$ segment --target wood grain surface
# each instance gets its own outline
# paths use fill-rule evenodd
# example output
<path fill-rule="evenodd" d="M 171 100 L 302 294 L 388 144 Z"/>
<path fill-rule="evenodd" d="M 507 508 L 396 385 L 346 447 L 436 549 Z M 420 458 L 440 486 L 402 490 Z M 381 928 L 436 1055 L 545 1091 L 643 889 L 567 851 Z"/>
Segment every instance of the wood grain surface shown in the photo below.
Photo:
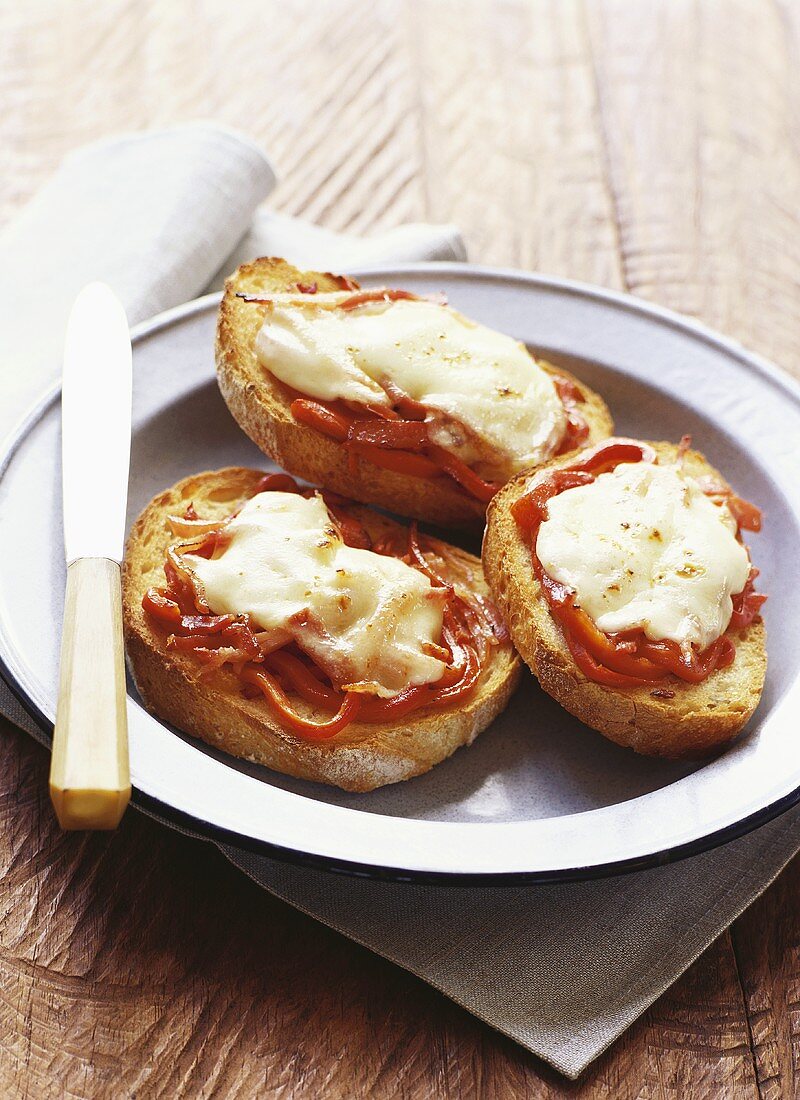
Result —
<path fill-rule="evenodd" d="M 111 132 L 204 117 L 240 127 L 267 146 L 281 175 L 273 205 L 336 229 L 365 232 L 413 219 L 456 221 L 465 231 L 472 258 L 620 287 L 705 320 L 800 375 L 800 6 L 760 0 L 562 0 L 494 3 L 465 0 L 241 0 L 225 5 L 206 0 L 0 0 L 0 222 L 8 220 L 72 147 Z M 216 851 L 130 813 L 113 836 L 61 834 L 48 804 L 46 753 L 5 723 L 0 738 L 0 905 L 0 1093 L 5 1097 L 609 1097 L 788 1097 L 800 1094 L 800 867 L 798 861 L 577 1084 L 571 1084 L 410 976 L 275 900 L 229 866 Z"/>

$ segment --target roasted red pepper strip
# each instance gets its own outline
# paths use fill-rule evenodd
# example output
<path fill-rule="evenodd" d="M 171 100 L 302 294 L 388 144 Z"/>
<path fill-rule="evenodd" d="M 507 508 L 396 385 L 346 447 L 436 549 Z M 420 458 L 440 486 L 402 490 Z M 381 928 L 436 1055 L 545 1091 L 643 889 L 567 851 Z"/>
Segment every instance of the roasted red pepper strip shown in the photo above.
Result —
<path fill-rule="evenodd" d="M 386 420 L 358 421 L 351 426 L 348 433 L 348 444 L 352 442 L 360 442 L 384 448 L 414 451 L 422 451 L 429 443 L 427 428 L 422 422 L 397 419 L 390 421 Z"/>
<path fill-rule="evenodd" d="M 588 471 L 595 475 L 612 470 L 618 465 L 626 462 L 635 463 L 641 461 L 652 463 L 657 462 L 657 452 L 648 444 L 622 437 L 614 437 L 584 452 L 569 465 L 568 470 Z"/>
<path fill-rule="evenodd" d="M 355 419 L 332 409 L 323 403 L 305 398 L 299 398 L 292 401 L 290 407 L 292 414 L 296 421 L 342 443 L 347 440 L 349 431 Z"/>
<path fill-rule="evenodd" d="M 176 626 L 181 623 L 182 613 L 178 603 L 163 595 L 157 588 L 149 588 L 142 600 L 143 609 L 150 615 L 160 622 Z"/>
<path fill-rule="evenodd" d="M 761 531 L 762 521 L 762 511 L 754 505 L 731 493 L 724 498 L 727 505 L 740 529 L 756 532 Z"/>
<path fill-rule="evenodd" d="M 328 509 L 338 526 L 343 540 L 350 547 L 368 550 L 372 548 L 372 541 L 370 535 L 364 527 L 350 512 L 338 505 L 330 502 L 323 491 L 322 495 Z"/>
<path fill-rule="evenodd" d="M 585 402 L 584 395 L 577 385 L 571 380 L 556 374 L 552 379 L 567 416 L 567 426 L 557 453 L 563 454 L 579 447 L 589 437 L 589 427 L 588 422 L 577 407 Z"/>
<path fill-rule="evenodd" d="M 615 672 L 627 676 L 639 678 L 643 681 L 662 679 L 667 672 L 652 662 L 635 655 L 635 643 L 629 643 L 627 648 L 599 630 L 587 613 L 574 605 L 574 595 L 541 571 L 541 582 L 548 599 L 553 615 L 567 632 L 587 650 L 598 663 Z"/>
<path fill-rule="evenodd" d="M 643 686 L 649 682 L 641 678 L 622 674 L 606 668 L 594 659 L 587 649 L 575 638 L 571 634 L 565 633 L 567 645 L 578 667 L 589 680 L 613 687 L 628 687 Z"/>
<path fill-rule="evenodd" d="M 355 441 L 348 444 L 348 452 L 352 455 L 366 459 L 373 464 L 403 474 L 428 479 L 440 476 L 444 473 L 437 464 L 425 456 L 406 451 L 391 450 L 372 444 Z"/>
<path fill-rule="evenodd" d="M 588 437 L 589 433 L 589 427 L 587 422 L 573 414 L 568 414 L 567 419 L 567 426 L 561 443 L 556 453 L 557 455 L 565 454 L 580 447 Z"/>
<path fill-rule="evenodd" d="M 259 660 L 262 656 L 261 650 L 248 623 L 240 620 L 234 622 L 223 630 L 222 636 L 225 642 L 244 652 L 252 660 Z"/>
<path fill-rule="evenodd" d="M 183 651 L 194 651 L 201 649 L 210 651 L 221 647 L 223 643 L 222 635 L 206 635 L 194 634 L 190 635 L 180 634 L 171 634 L 167 639 L 167 648 Z"/>
<path fill-rule="evenodd" d="M 284 649 L 276 651 L 269 656 L 267 663 L 271 671 L 275 672 L 307 702 L 325 709 L 337 709 L 341 702 L 341 693 L 321 681 L 301 660 Z"/>
<path fill-rule="evenodd" d="M 585 397 L 582 391 L 574 381 L 561 375 L 553 375 L 552 379 L 559 397 L 564 405 L 568 404 L 577 405 L 585 403 Z"/>
<path fill-rule="evenodd" d="M 438 466 L 455 480 L 471 495 L 483 503 L 488 503 L 499 490 L 500 485 L 488 482 L 479 477 L 475 472 L 460 459 L 445 449 L 437 445 L 431 445 L 427 450 L 427 454 Z"/>
<path fill-rule="evenodd" d="M 382 386 L 392 401 L 394 406 L 405 419 L 410 420 L 424 421 L 428 414 L 428 408 L 422 403 L 412 398 L 397 386 L 389 377 L 382 381 Z"/>
<path fill-rule="evenodd" d="M 287 492 L 300 493 L 300 488 L 294 478 L 284 473 L 271 473 L 263 477 L 257 485 L 253 496 L 263 492 Z"/>
<path fill-rule="evenodd" d="M 652 660 L 661 664 L 664 669 L 679 678 L 693 684 L 701 683 L 713 672 L 730 664 L 735 656 L 735 647 L 724 633 L 702 652 L 694 651 L 685 654 L 675 642 L 668 640 L 653 642 L 647 640 L 638 642 L 639 652 L 646 653 Z"/>
<path fill-rule="evenodd" d="M 277 679 L 264 669 L 256 666 L 247 666 L 242 670 L 241 677 L 245 683 L 251 683 L 260 688 L 270 703 L 290 729 L 302 736 L 306 740 L 326 740 L 334 736 L 352 722 L 358 715 L 363 701 L 357 693 L 345 693 L 338 711 L 331 719 L 322 722 L 306 719 L 295 711 Z"/>
<path fill-rule="evenodd" d="M 733 611 L 729 626 L 734 629 L 741 629 L 749 626 L 758 614 L 761 608 L 766 601 L 767 597 L 754 591 L 754 582 L 759 570 L 752 568 L 744 589 L 732 598 L 733 606 Z"/>
<path fill-rule="evenodd" d="M 342 302 L 337 303 L 337 308 L 349 311 L 362 305 L 373 302 L 405 300 L 418 300 L 418 296 L 409 291 L 394 289 L 377 289 L 358 292 Z"/>
<path fill-rule="evenodd" d="M 539 479 L 532 490 L 516 500 L 511 508 L 512 514 L 519 525 L 530 530 L 532 538 L 546 514 L 547 502 L 553 497 L 568 489 L 590 484 L 594 481 L 594 475 L 588 472 L 569 468 L 550 471 Z"/>
<path fill-rule="evenodd" d="M 183 538 L 195 538 L 199 536 L 219 529 L 220 525 L 219 520 L 203 520 L 169 515 L 167 519 L 167 523 L 172 533 Z"/>

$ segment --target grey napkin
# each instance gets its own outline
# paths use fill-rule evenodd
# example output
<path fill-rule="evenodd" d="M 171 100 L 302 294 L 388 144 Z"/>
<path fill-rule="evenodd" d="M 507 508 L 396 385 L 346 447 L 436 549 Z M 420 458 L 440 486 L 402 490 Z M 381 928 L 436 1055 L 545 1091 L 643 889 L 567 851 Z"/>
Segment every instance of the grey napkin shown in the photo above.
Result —
<path fill-rule="evenodd" d="M 769 885 L 800 846 L 800 811 L 793 811 L 747 837 L 681 863 L 623 877 L 568 885 L 478 889 L 387 884 L 294 867 L 223 844 L 220 850 L 255 881 L 293 905 L 412 972 L 570 1077 L 577 1076 Z M 379 260 L 465 259 L 464 243 L 453 227 L 407 226 L 365 241 L 335 234 L 256 207 L 272 187 L 275 175 L 263 153 L 245 138 L 211 125 L 195 125 L 104 142 L 75 153 L 0 238 L 0 360 L 4 367 L 0 434 L 5 434 L 27 403 L 57 377 L 65 317 L 77 289 L 90 278 L 104 278 L 116 287 L 133 323 L 218 285 L 225 273 L 238 263 L 260 254 L 284 255 L 299 264 L 345 270 Z M 0 681 L 0 712 L 42 741 L 47 739 Z"/>

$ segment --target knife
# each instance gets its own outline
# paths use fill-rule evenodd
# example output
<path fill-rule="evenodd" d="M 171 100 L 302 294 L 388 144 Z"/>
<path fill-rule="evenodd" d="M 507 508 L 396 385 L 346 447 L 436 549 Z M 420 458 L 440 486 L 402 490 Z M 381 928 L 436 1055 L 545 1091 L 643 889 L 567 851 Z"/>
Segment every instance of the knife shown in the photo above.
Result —
<path fill-rule="evenodd" d="M 50 795 L 61 827 L 67 829 L 113 829 L 119 823 L 130 796 L 120 565 L 123 552 L 131 435 L 132 354 L 128 324 L 123 306 L 108 286 L 98 282 L 85 286 L 76 299 L 68 321 L 64 352 L 62 394 L 62 489 L 67 576 L 58 701 L 50 775 Z"/>

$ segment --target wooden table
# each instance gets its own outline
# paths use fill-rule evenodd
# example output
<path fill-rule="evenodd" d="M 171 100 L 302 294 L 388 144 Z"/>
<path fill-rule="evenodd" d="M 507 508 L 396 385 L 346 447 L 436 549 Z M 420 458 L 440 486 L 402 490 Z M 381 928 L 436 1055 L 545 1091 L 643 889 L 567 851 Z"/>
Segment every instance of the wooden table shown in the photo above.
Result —
<path fill-rule="evenodd" d="M 624 289 L 705 320 L 797 373 L 800 347 L 800 8 L 751 0 L 496 3 L 245 0 L 216 5 L 185 0 L 42 0 L 0 8 L 0 150 L 0 222 L 8 219 L 72 147 L 106 133 L 206 116 L 245 129 L 269 149 L 281 176 L 273 205 L 337 229 L 364 232 L 414 219 L 455 221 L 463 228 L 474 260 L 541 270 Z M 114 836 L 60 835 L 46 801 L 46 753 L 6 723 L 2 728 L 0 988 L 0 1093 L 7 1097 L 404 1096 L 787 1097 L 800 1091 L 800 863 L 796 863 L 575 1086 L 414 979 L 255 888 L 211 848 L 176 835 L 131 812 Z"/>

